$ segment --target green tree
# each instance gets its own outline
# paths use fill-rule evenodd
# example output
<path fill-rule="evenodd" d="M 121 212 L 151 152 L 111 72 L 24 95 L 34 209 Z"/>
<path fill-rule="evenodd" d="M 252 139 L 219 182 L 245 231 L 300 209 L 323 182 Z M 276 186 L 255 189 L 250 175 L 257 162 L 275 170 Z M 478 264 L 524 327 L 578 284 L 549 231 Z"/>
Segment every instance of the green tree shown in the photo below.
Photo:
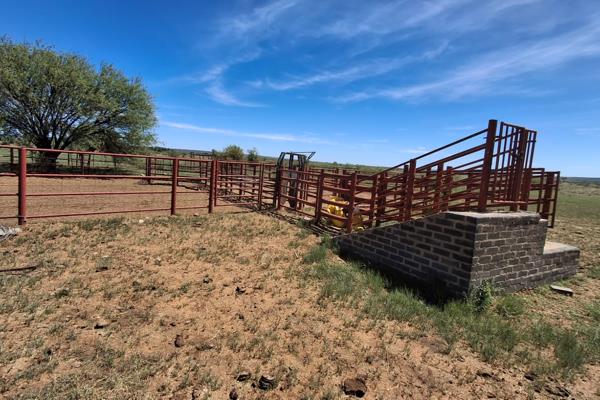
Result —
<path fill-rule="evenodd" d="M 247 160 L 251 162 L 255 162 L 259 160 L 258 152 L 256 148 L 253 148 L 249 150 L 248 149 Z"/>
<path fill-rule="evenodd" d="M 236 145 L 230 145 L 226 147 L 225 147 L 221 153 L 221 156 L 227 159 L 232 160 L 243 160 L 244 158 L 244 152 L 242 148 Z"/>
<path fill-rule="evenodd" d="M 90 148 L 106 151 L 130 151 L 153 144 L 156 136 L 150 131 L 156 123 L 153 101 L 139 79 L 129 79 L 111 65 L 103 64 L 97 71 L 86 59 L 74 54 L 61 53 L 41 44 L 17 44 L 6 38 L 0 38 L 0 137 L 5 140 L 10 139 L 41 148 L 59 149 Z M 52 153 L 46 161 L 55 165 L 59 153 Z"/>

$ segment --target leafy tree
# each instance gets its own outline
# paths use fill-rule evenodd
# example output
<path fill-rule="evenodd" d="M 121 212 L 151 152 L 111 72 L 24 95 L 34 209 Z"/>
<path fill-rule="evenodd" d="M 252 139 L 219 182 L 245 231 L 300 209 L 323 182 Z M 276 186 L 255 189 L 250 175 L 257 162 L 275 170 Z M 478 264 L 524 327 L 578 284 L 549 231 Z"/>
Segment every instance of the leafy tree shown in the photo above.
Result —
<path fill-rule="evenodd" d="M 256 148 L 253 148 L 249 150 L 248 149 L 247 160 L 251 162 L 255 162 L 259 160 L 258 152 Z"/>
<path fill-rule="evenodd" d="M 156 124 L 152 100 L 139 79 L 129 79 L 111 65 L 104 64 L 97 70 L 85 59 L 77 55 L 58 52 L 41 44 L 17 44 L 6 38 L 0 38 L 0 137 L 4 140 L 12 139 L 34 147 L 57 149 L 91 148 L 106 151 L 131 151 L 137 148 L 154 144 L 155 137 L 151 130 Z M 55 165 L 59 153 L 48 154 L 48 162 Z"/>
<path fill-rule="evenodd" d="M 230 145 L 226 147 L 225 147 L 221 153 L 222 157 L 223 157 L 230 160 L 243 160 L 244 158 L 244 153 L 243 149 L 239 146 L 235 145 Z"/>

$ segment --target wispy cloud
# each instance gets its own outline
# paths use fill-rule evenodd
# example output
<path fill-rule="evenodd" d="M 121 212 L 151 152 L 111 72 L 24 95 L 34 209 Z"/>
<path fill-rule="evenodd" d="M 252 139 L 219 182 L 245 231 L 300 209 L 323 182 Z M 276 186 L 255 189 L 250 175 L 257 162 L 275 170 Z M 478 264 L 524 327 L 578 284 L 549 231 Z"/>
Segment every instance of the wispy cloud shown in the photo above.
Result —
<path fill-rule="evenodd" d="M 411 63 L 435 58 L 445 51 L 448 46 L 448 42 L 443 42 L 441 45 L 434 49 L 425 52 L 419 55 L 412 55 L 395 58 L 383 58 L 371 60 L 352 66 L 341 69 L 320 72 L 315 74 L 298 78 L 293 78 L 286 81 L 279 81 L 273 82 L 269 80 L 261 81 L 254 81 L 250 84 L 255 87 L 267 87 L 274 90 L 282 91 L 301 88 L 318 84 L 334 82 L 348 83 L 389 73 Z"/>
<path fill-rule="evenodd" d="M 242 100 L 238 98 L 233 94 L 225 89 L 221 79 L 218 79 L 211 82 L 209 86 L 205 88 L 205 91 L 213 101 L 217 102 L 221 104 L 229 106 L 250 107 L 264 107 L 265 105 L 259 103 L 249 102 Z"/>
<path fill-rule="evenodd" d="M 163 84 L 175 84 L 198 85 L 203 89 L 201 90 L 214 101 L 221 104 L 229 106 L 250 107 L 264 107 L 264 105 L 257 103 L 243 100 L 230 91 L 225 88 L 225 75 L 228 70 L 236 65 L 245 63 L 254 60 L 259 56 L 260 52 L 254 51 L 241 56 L 236 57 L 227 62 L 223 62 L 216 64 L 204 71 L 197 73 L 183 75 L 166 80 Z"/>
<path fill-rule="evenodd" d="M 240 14 L 231 18 L 227 18 L 221 21 L 220 28 L 219 37 L 224 37 L 233 36 L 239 38 L 248 38 L 248 35 L 255 34 L 260 30 L 266 30 L 271 29 L 272 24 L 281 16 L 297 4 L 297 0 L 277 0 L 260 7 L 254 8 L 251 12 Z"/>
<path fill-rule="evenodd" d="M 498 84 L 511 78 L 515 78 L 529 73 L 558 67 L 564 64 L 581 58 L 600 55 L 600 23 L 595 21 L 574 31 L 548 39 L 521 46 L 508 48 L 479 57 L 466 64 L 459 67 L 447 77 L 438 80 L 389 89 L 359 91 L 337 98 L 342 102 L 362 101 L 371 98 L 386 98 L 398 100 L 408 99 L 418 99 L 430 96 L 447 99 L 455 99 L 470 95 L 484 95 L 495 89 Z M 507 88 L 498 88 L 503 91 Z"/>
<path fill-rule="evenodd" d="M 160 120 L 160 125 L 163 126 L 187 131 L 208 134 L 229 136 L 253 138 L 258 139 L 281 142 L 294 142 L 314 144 L 330 144 L 332 143 L 315 136 L 287 134 L 287 133 L 248 132 L 228 129 L 209 127 L 170 121 L 164 121 Z"/>

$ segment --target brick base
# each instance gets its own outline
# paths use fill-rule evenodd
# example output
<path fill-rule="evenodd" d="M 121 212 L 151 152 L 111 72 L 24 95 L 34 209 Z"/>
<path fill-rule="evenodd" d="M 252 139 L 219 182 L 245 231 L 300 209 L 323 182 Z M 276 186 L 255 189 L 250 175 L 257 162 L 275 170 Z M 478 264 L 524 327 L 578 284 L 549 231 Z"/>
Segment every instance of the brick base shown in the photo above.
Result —
<path fill-rule="evenodd" d="M 545 246 L 547 221 L 540 219 L 538 214 L 523 212 L 499 213 L 447 212 L 411 221 L 368 229 L 364 231 L 338 236 L 334 240 L 343 254 L 358 258 L 396 278 L 426 285 L 443 285 L 448 294 L 461 296 L 486 281 L 491 281 L 496 288 L 509 291 L 532 287 L 573 275 L 578 269 L 579 250 L 574 247 L 550 242 Z"/>

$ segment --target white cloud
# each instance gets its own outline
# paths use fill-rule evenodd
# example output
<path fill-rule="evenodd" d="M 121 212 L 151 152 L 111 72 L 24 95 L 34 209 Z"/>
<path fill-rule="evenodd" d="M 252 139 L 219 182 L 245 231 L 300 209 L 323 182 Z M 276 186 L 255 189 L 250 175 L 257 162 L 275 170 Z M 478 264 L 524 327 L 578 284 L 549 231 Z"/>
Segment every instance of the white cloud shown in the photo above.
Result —
<path fill-rule="evenodd" d="M 378 97 L 398 100 L 423 98 L 429 96 L 435 96 L 439 98 L 452 99 L 459 98 L 470 95 L 484 95 L 496 88 L 504 81 L 529 73 L 557 67 L 569 62 L 587 57 L 600 55 L 600 23 L 595 21 L 576 30 L 545 40 L 508 48 L 479 57 L 457 68 L 454 72 L 442 79 L 390 89 L 359 91 L 341 97 L 336 100 L 343 102 L 354 102 Z M 500 91 L 508 88 L 499 87 Z"/>
<path fill-rule="evenodd" d="M 177 129 L 195 132 L 210 134 L 251 138 L 282 142 L 293 142 L 319 144 L 330 144 L 332 143 L 314 136 L 304 135 L 303 136 L 284 133 L 272 133 L 250 132 L 239 131 L 235 130 L 201 126 L 170 121 L 164 121 L 160 120 L 160 125 Z"/>
<path fill-rule="evenodd" d="M 432 59 L 443 53 L 448 46 L 448 42 L 443 42 L 441 45 L 434 49 L 427 51 L 420 55 L 414 56 L 407 56 L 395 58 L 385 58 L 375 59 L 345 68 L 331 71 L 325 71 L 312 75 L 285 81 L 273 82 L 269 80 L 248 82 L 255 87 L 267 87 L 274 90 L 282 91 L 301 88 L 318 84 L 332 82 L 337 82 L 348 83 L 389 73 L 400 68 L 405 65 L 415 62 Z"/>
<path fill-rule="evenodd" d="M 229 106 L 250 107 L 264 107 L 264 105 L 262 104 L 244 101 L 238 98 L 233 94 L 227 91 L 223 86 L 222 81 L 219 79 L 212 82 L 205 90 L 205 91 L 213 101 L 217 102 L 221 104 Z"/>

